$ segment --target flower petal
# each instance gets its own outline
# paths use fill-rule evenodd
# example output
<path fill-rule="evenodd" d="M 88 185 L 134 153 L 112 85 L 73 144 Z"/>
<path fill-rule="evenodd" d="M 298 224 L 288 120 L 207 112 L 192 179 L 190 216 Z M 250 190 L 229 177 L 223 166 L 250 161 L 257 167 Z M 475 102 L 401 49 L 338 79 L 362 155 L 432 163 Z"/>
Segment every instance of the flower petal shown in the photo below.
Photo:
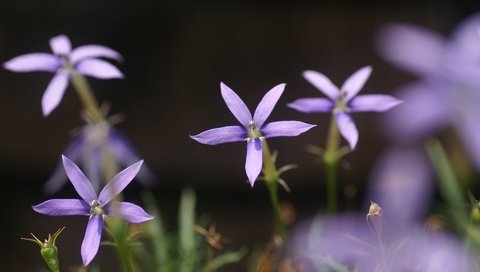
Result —
<path fill-rule="evenodd" d="M 263 162 L 262 141 L 258 138 L 252 138 L 247 141 L 247 151 L 245 168 L 247 176 L 252 187 L 254 184 L 262 169 Z"/>
<path fill-rule="evenodd" d="M 332 111 L 335 105 L 334 104 L 331 100 L 324 98 L 301 98 L 303 99 L 298 99 L 291 103 L 287 104 L 287 106 L 301 112 L 307 113 L 330 112 Z"/>
<path fill-rule="evenodd" d="M 355 112 L 373 111 L 378 112 L 386 111 L 404 102 L 392 96 L 387 95 L 383 95 L 377 94 L 379 95 L 362 95 L 354 97 L 349 103 L 349 105 L 352 111 Z"/>
<path fill-rule="evenodd" d="M 89 218 L 84 238 L 81 247 L 81 253 L 83 262 L 83 266 L 88 266 L 89 264 L 97 254 L 99 248 L 104 221 L 102 215 L 94 215 Z"/>
<path fill-rule="evenodd" d="M 232 113 L 235 117 L 244 127 L 248 127 L 249 123 L 252 119 L 251 113 L 245 104 L 241 99 L 235 92 L 222 82 L 220 84 L 221 90 L 221 94 L 227 106 Z"/>
<path fill-rule="evenodd" d="M 366 66 L 361 68 L 351 75 L 344 83 L 341 88 L 341 90 L 346 92 L 345 102 L 346 101 L 348 101 L 354 97 L 362 88 L 367 80 L 370 76 L 372 69 L 370 66 Z"/>
<path fill-rule="evenodd" d="M 405 102 L 385 114 L 382 121 L 390 139 L 402 142 L 416 140 L 429 134 L 443 127 L 449 122 L 451 113 L 451 99 L 445 93 L 445 89 L 449 86 L 444 82 L 436 81 L 434 82 L 416 82 L 403 87 L 394 95 Z"/>
<path fill-rule="evenodd" d="M 322 74 L 318 72 L 310 70 L 308 70 L 303 72 L 303 77 L 328 97 L 333 100 L 336 100 L 339 94 L 339 90 L 337 86 L 331 82 L 329 78 Z"/>
<path fill-rule="evenodd" d="M 208 130 L 196 135 L 190 136 L 193 139 L 203 144 L 214 145 L 231 142 L 237 142 L 246 140 L 247 134 L 245 128 L 238 126 L 226 126 L 224 127 L 216 128 Z"/>
<path fill-rule="evenodd" d="M 132 203 L 126 202 L 116 202 L 116 201 L 109 205 L 115 207 L 115 211 L 117 211 L 124 220 L 131 223 L 142 223 L 146 221 L 152 220 L 154 217 L 145 212 L 145 210 L 139 206 Z"/>
<path fill-rule="evenodd" d="M 52 199 L 41 203 L 32 207 L 34 211 L 42 214 L 54 216 L 62 216 L 79 215 L 88 216 L 90 211 L 90 207 L 88 203 L 81 199 Z"/>
<path fill-rule="evenodd" d="M 89 76 L 95 77 L 101 79 L 120 78 L 124 77 L 122 73 L 113 65 L 105 61 L 97 59 L 84 59 L 79 62 L 75 65 L 75 69 L 78 73 Z"/>
<path fill-rule="evenodd" d="M 110 48 L 100 45 L 84 45 L 86 46 L 81 46 L 74 49 L 69 56 L 70 61 L 74 66 L 78 62 L 85 59 L 92 58 L 96 58 L 100 57 L 114 59 L 118 61 L 122 61 L 123 59 L 121 55 L 116 51 Z"/>
<path fill-rule="evenodd" d="M 270 91 L 265 94 L 261 101 L 258 105 L 255 111 L 253 118 L 255 125 L 259 128 L 261 128 L 268 117 L 271 113 L 273 109 L 283 92 L 286 84 L 279 84 L 271 89 Z"/>
<path fill-rule="evenodd" d="M 43 53 L 30 53 L 32 54 L 27 54 L 16 57 L 4 63 L 4 68 L 11 71 L 16 72 L 24 72 L 41 71 L 54 72 L 58 70 L 61 65 L 60 60 L 55 56 L 51 54 Z"/>
<path fill-rule="evenodd" d="M 42 97 L 42 108 L 43 116 L 48 116 L 60 103 L 63 97 L 65 91 L 68 85 L 70 76 L 69 73 L 61 70 L 59 70 L 50 82 Z"/>
<path fill-rule="evenodd" d="M 114 156 L 123 166 L 127 166 L 133 164 L 141 159 L 134 147 L 122 133 L 112 127 L 109 127 L 108 140 L 109 150 Z M 154 185 L 155 181 L 155 176 L 149 168 L 144 163 L 137 176 L 139 182 L 146 186 Z"/>
<path fill-rule="evenodd" d="M 91 183 L 83 173 L 78 167 L 78 166 L 69 159 L 62 154 L 62 159 L 65 170 L 72 184 L 79 195 L 83 200 L 89 204 L 93 201 L 97 199 L 95 191 Z"/>
<path fill-rule="evenodd" d="M 44 192 L 48 194 L 52 194 L 56 192 L 66 183 L 67 179 L 63 165 L 60 159 L 55 170 L 48 180 L 45 183 L 43 187 Z M 64 154 L 73 161 L 77 161 L 80 155 L 84 145 L 84 138 L 82 134 L 76 136 L 69 145 L 63 153 Z"/>
<path fill-rule="evenodd" d="M 98 197 L 98 199 L 102 205 L 106 205 L 126 187 L 133 179 L 139 171 L 142 164 L 144 160 L 141 160 L 120 172 L 109 181 L 107 185 L 103 188 Z"/>
<path fill-rule="evenodd" d="M 412 25 L 404 24 L 390 24 L 380 30 L 377 39 L 378 50 L 381 56 L 388 61 L 401 68 L 416 74 L 424 76 L 437 72 L 440 67 L 442 67 L 443 55 L 446 47 L 446 41 L 441 35 L 424 28 Z"/>
<path fill-rule="evenodd" d="M 350 115 L 342 111 L 336 113 L 336 119 L 338 127 L 340 133 L 345 139 L 348 142 L 351 149 L 354 150 L 358 141 L 358 131 Z"/>
<path fill-rule="evenodd" d="M 283 136 L 297 136 L 303 133 L 316 126 L 314 125 L 298 121 L 279 121 L 273 122 L 267 124 L 263 127 L 261 131 L 263 136 L 266 138 L 278 137 Z"/>
<path fill-rule="evenodd" d="M 66 56 L 70 53 L 71 49 L 71 45 L 70 41 L 68 37 L 64 35 L 60 35 L 50 39 L 50 46 L 52 50 L 55 55 L 61 55 Z"/>

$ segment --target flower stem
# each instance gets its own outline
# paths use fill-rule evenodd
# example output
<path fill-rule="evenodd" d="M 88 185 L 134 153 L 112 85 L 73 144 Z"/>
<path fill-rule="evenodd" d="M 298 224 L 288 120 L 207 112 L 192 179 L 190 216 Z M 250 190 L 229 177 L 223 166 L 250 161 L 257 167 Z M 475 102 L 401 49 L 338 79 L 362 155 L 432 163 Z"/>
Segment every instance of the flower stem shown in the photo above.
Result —
<path fill-rule="evenodd" d="M 134 266 L 132 263 L 131 252 L 129 243 L 128 238 L 128 226 L 125 222 L 121 222 L 119 218 L 111 218 L 106 222 L 109 223 L 107 228 L 108 232 L 111 236 L 114 243 L 114 247 L 118 257 L 122 272 L 135 272 Z"/>
<path fill-rule="evenodd" d="M 326 150 L 324 154 L 323 159 L 325 163 L 326 170 L 327 200 L 327 209 L 329 213 L 333 214 L 337 209 L 337 194 L 336 173 L 338 164 L 340 157 L 338 153 L 340 141 L 340 136 L 338 128 L 336 122 L 334 113 L 332 115 L 330 122 L 328 136 L 326 144 Z"/>
<path fill-rule="evenodd" d="M 270 198 L 274 212 L 276 220 L 277 229 L 282 238 L 286 241 L 287 235 L 287 231 L 286 226 L 282 218 L 280 208 L 280 204 L 278 196 L 278 184 L 279 174 L 277 169 L 275 165 L 274 159 L 270 151 L 268 144 L 264 138 L 263 143 L 263 166 L 264 178 L 268 189 L 270 194 Z"/>

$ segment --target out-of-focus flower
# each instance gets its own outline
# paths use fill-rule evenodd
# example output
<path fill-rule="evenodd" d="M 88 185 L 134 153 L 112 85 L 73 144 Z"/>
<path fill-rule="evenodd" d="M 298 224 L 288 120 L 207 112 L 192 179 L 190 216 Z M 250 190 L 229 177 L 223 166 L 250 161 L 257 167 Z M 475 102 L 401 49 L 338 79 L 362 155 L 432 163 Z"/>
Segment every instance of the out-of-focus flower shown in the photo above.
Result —
<path fill-rule="evenodd" d="M 43 71 L 55 73 L 55 75 L 49 84 L 42 97 L 42 110 L 44 116 L 48 116 L 59 104 L 68 85 L 72 72 L 74 71 L 80 74 L 94 77 L 102 79 L 117 78 L 122 78 L 123 74 L 113 65 L 98 58 L 108 58 L 118 60 L 122 59 L 121 55 L 114 50 L 104 46 L 98 45 L 87 45 L 78 47 L 72 50 L 70 41 L 66 35 L 60 35 L 50 39 L 50 44 L 53 54 L 45 53 L 32 53 L 16 57 L 4 63 L 4 68 L 16 72 L 24 72 Z"/>
<path fill-rule="evenodd" d="M 395 233 L 408 232 L 411 226 L 416 224 L 422 220 L 429 208 L 433 195 L 433 171 L 429 161 L 425 153 L 419 148 L 411 146 L 392 147 L 381 155 L 373 166 L 368 189 L 368 198 L 380 204 L 388 220 L 385 221 L 387 231 L 391 231 Z"/>
<path fill-rule="evenodd" d="M 36 212 L 47 215 L 56 216 L 81 215 L 89 217 L 86 231 L 81 248 L 81 253 L 84 266 L 87 266 L 95 256 L 98 250 L 105 217 L 118 216 L 131 223 L 141 223 L 153 219 L 153 217 L 145 212 L 142 208 L 134 204 L 127 202 L 112 201 L 133 179 L 139 171 L 143 161 L 140 161 L 130 166 L 119 173 L 107 184 L 97 196 L 95 190 L 88 179 L 78 167 L 70 160 L 62 155 L 63 163 L 68 177 L 81 199 L 51 199 L 32 207 Z"/>
<path fill-rule="evenodd" d="M 324 75 L 315 71 L 305 71 L 302 76 L 329 98 L 306 98 L 298 99 L 293 102 L 288 104 L 289 107 L 305 113 L 332 112 L 335 116 L 338 127 L 341 134 L 349 144 L 351 149 L 354 149 L 358 141 L 358 131 L 354 123 L 350 114 L 352 112 L 359 112 L 374 111 L 379 112 L 388 110 L 402 102 L 394 97 L 387 95 L 356 95 L 362 88 L 369 77 L 372 70 L 370 66 L 365 66 L 354 73 L 345 81 L 340 89 L 335 85 Z"/>
<path fill-rule="evenodd" d="M 298 258 L 297 262 L 306 267 L 305 271 L 341 271 L 378 272 L 382 271 L 401 272 L 409 271 L 416 272 L 431 272 L 442 271 L 446 272 L 467 271 L 474 271 L 474 259 L 472 253 L 457 239 L 447 233 L 439 232 L 430 232 L 419 226 L 412 225 L 408 232 L 397 233 L 390 231 L 383 232 L 383 238 L 378 236 L 369 228 L 365 216 L 349 214 L 351 215 L 339 215 L 322 219 L 318 218 L 309 223 L 297 227 L 293 232 L 292 246 Z M 387 221 L 395 215 L 384 214 Z"/>
<path fill-rule="evenodd" d="M 420 81 L 411 83 L 400 89 L 395 95 L 407 102 L 386 115 L 386 123 L 390 136 L 398 141 L 412 141 L 426 136 L 448 126 L 455 128 L 476 168 L 480 170 L 480 139 L 477 135 L 480 130 L 480 120 L 476 117 L 480 116 L 480 46 L 480 14 L 476 14 L 461 23 L 453 32 L 449 40 L 440 34 L 418 26 L 403 24 L 392 24 L 385 26 L 378 34 L 378 46 L 380 54 L 386 60 L 400 68 L 421 77 Z"/>
<path fill-rule="evenodd" d="M 140 160 L 140 158 L 135 149 L 124 135 L 116 129 L 107 121 L 86 124 L 75 137 L 63 153 L 63 154 L 74 162 L 82 165 L 86 175 L 92 183 L 93 186 L 96 190 L 105 178 L 105 165 L 103 160 L 106 158 L 113 159 L 114 165 L 108 165 L 108 167 L 116 168 L 117 164 L 123 167 L 130 165 Z M 44 185 L 44 191 L 49 194 L 52 194 L 59 190 L 67 181 L 62 161 L 59 162 L 54 172 Z M 153 185 L 155 182 L 154 174 L 144 164 L 137 176 L 138 181 L 144 185 L 149 186 Z"/>
<path fill-rule="evenodd" d="M 221 83 L 221 94 L 229 109 L 242 126 L 227 126 L 208 130 L 190 137 L 203 144 L 213 145 L 230 142 L 247 141 L 247 152 L 245 168 L 248 178 L 252 187 L 261 171 L 263 163 L 262 150 L 263 145 L 262 142 L 264 138 L 268 138 L 284 136 L 296 136 L 310 129 L 316 125 L 313 125 L 298 121 L 278 121 L 265 124 L 266 120 L 270 114 L 284 90 L 286 84 L 280 84 L 271 89 L 262 99 L 257 107 L 253 116 L 245 104 L 237 94 L 225 84 Z"/>

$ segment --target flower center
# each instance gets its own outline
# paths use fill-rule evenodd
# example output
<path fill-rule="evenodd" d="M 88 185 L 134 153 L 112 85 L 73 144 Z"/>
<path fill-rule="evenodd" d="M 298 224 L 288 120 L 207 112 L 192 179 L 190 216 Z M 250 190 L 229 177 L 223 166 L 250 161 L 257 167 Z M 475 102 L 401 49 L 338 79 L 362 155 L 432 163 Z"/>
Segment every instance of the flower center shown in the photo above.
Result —
<path fill-rule="evenodd" d="M 343 112 L 348 112 L 351 110 L 346 100 L 347 93 L 343 90 L 340 90 L 340 92 L 335 102 L 335 107 L 333 111 L 336 112 L 345 111 Z"/>
<path fill-rule="evenodd" d="M 106 214 L 102 208 L 102 207 L 101 203 L 97 200 L 93 200 L 90 205 L 91 209 L 90 210 L 90 215 L 100 215 L 105 216 Z"/>
<path fill-rule="evenodd" d="M 258 138 L 263 138 L 263 137 L 260 130 L 255 124 L 253 120 L 249 122 L 249 128 L 248 132 L 247 139 Z"/>

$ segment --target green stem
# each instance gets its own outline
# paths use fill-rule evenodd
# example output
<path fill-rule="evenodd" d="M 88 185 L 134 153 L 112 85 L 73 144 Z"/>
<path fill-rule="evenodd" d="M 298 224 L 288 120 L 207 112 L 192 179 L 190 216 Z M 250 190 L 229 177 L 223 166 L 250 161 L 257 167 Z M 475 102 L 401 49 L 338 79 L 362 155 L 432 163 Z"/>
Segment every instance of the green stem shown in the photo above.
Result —
<path fill-rule="evenodd" d="M 332 214 L 336 212 L 337 208 L 337 191 L 336 176 L 337 168 L 340 157 L 338 153 L 340 142 L 340 136 L 338 128 L 336 122 L 334 113 L 332 115 L 329 128 L 328 136 L 326 144 L 326 150 L 323 158 L 325 163 L 326 170 L 326 174 L 327 196 L 327 208 L 328 212 Z"/>
<path fill-rule="evenodd" d="M 134 272 L 133 265 L 131 259 L 130 245 L 127 239 L 128 235 L 128 227 L 126 223 L 122 222 L 117 218 L 112 218 L 108 221 L 108 230 L 111 235 L 115 245 L 114 245 L 121 267 L 121 271 L 126 272 Z"/>
<path fill-rule="evenodd" d="M 275 215 L 277 228 L 279 233 L 285 241 L 287 237 L 287 231 L 286 226 L 281 216 L 281 212 L 279 199 L 278 194 L 278 183 L 279 175 L 277 170 L 271 153 L 268 144 L 264 138 L 263 143 L 263 164 L 264 178 L 268 189 L 270 194 L 270 198 Z"/>
<path fill-rule="evenodd" d="M 103 121 L 104 117 L 93 94 L 93 92 L 86 78 L 82 75 L 77 73 L 71 64 L 67 62 L 65 65 L 65 67 L 71 76 L 71 81 L 73 86 L 76 91 L 83 106 L 90 117 L 95 121 Z"/>

